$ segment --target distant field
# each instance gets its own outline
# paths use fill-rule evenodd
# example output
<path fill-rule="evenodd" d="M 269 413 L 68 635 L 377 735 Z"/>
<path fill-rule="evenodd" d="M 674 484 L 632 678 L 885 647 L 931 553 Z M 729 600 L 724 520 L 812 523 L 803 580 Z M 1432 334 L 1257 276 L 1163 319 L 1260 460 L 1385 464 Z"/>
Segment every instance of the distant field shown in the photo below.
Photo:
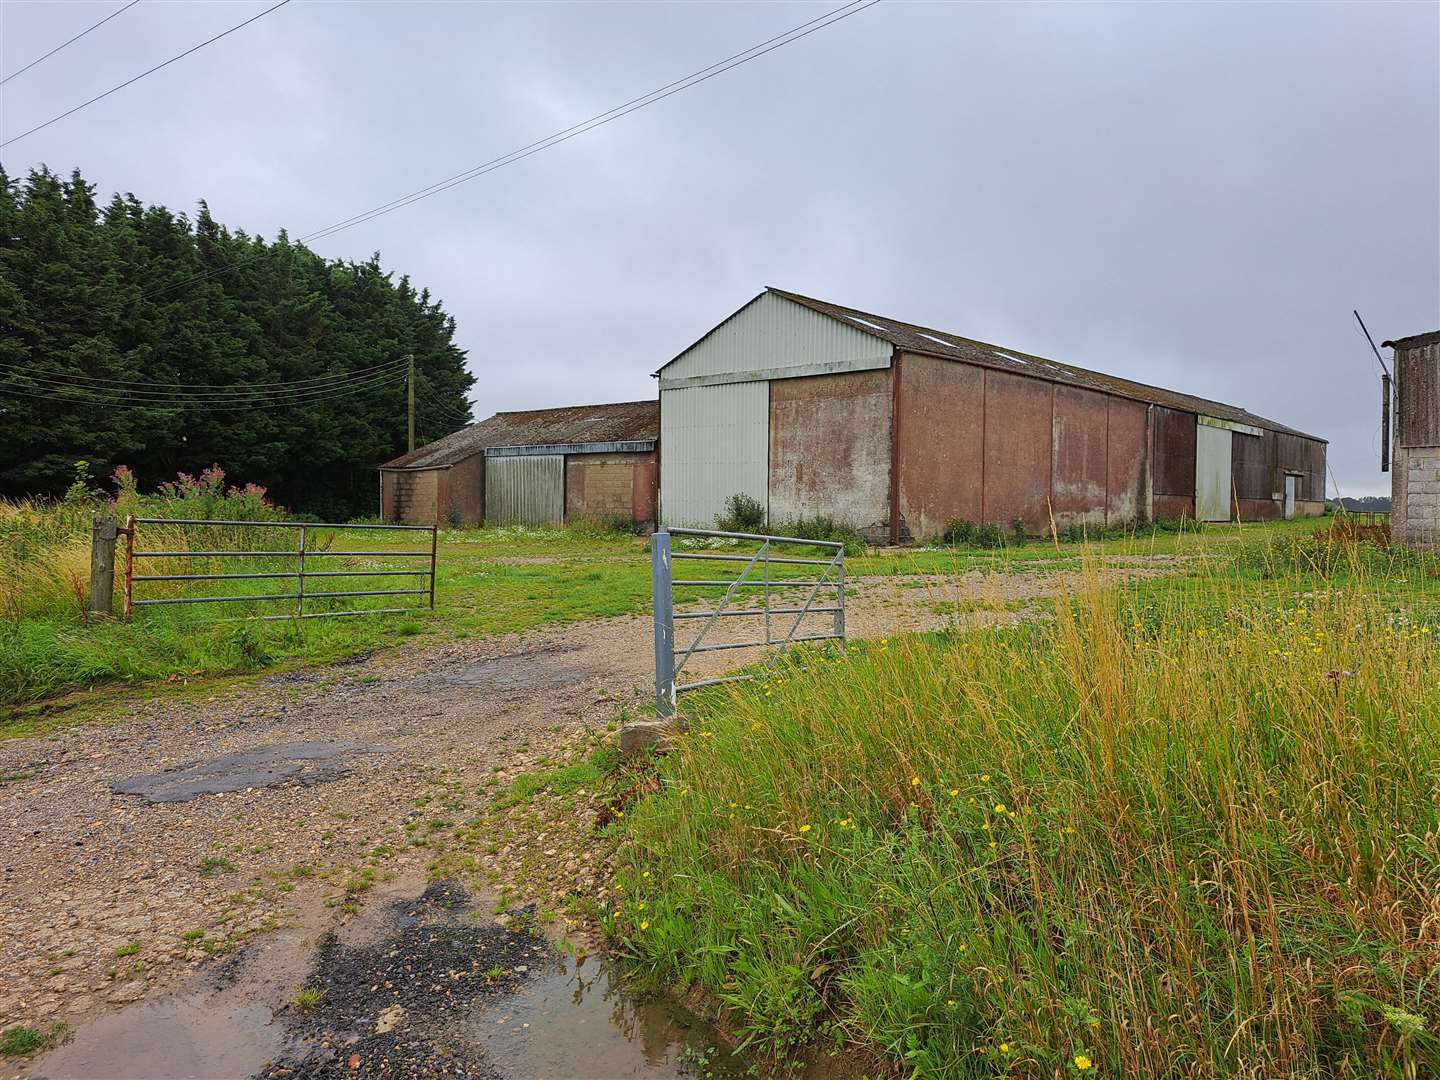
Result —
<path fill-rule="evenodd" d="M 0 507 L 0 539 L 5 539 L 7 558 L 0 637 L 0 703 L 18 707 L 108 683 L 140 683 L 190 679 L 328 662 L 410 639 L 444 640 L 525 631 L 544 626 L 648 611 L 650 600 L 648 540 L 584 526 L 561 529 L 442 529 L 435 609 L 404 614 L 285 622 L 246 621 L 246 617 L 289 609 L 273 602 L 162 606 L 138 609 L 133 620 L 86 624 L 83 611 L 88 585 L 90 506 Z M 999 551 L 889 549 L 848 559 L 847 575 L 959 574 L 971 571 L 1042 572 L 1076 564 L 1081 545 L 1038 542 Z M 1089 549 L 1106 555 L 1219 553 L 1273 536 L 1303 533 L 1313 525 L 1294 524 L 1211 529 L 1199 535 L 1163 533 L 1095 543 Z M 137 596 L 245 594 L 294 591 L 293 580 L 147 584 L 137 585 Z M 291 561 L 258 559 L 172 560 L 146 564 L 152 573 L 288 571 Z M 331 531 L 311 538 L 336 549 L 395 550 L 415 547 L 423 534 Z M 332 559 L 327 569 L 414 567 L 415 559 Z M 388 587 L 400 579 L 332 578 L 317 586 L 336 591 Z M 198 550 L 219 541 L 208 530 L 172 531 L 174 549 Z M 235 510 L 172 507 L 166 517 L 235 514 Z M 389 606 L 394 598 L 347 600 L 350 605 Z M 151 527 L 145 545 L 154 548 L 168 527 Z M 261 543 L 247 532 L 228 544 Z"/>

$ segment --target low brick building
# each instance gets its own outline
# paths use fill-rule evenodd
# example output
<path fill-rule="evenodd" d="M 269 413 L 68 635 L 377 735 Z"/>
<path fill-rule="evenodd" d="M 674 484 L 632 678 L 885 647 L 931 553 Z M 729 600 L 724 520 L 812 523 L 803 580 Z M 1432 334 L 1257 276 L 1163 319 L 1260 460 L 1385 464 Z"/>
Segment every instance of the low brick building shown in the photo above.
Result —
<path fill-rule="evenodd" d="M 1440 548 L 1440 330 L 1383 343 L 1393 349 L 1395 373 L 1395 423 L 1392 459 L 1392 536 L 1398 541 L 1414 547 Z"/>
<path fill-rule="evenodd" d="M 657 487 L 658 401 L 645 401 L 498 413 L 380 466 L 382 516 L 387 521 L 426 524 L 556 524 L 587 517 L 621 518 L 643 528 L 655 524 Z"/>

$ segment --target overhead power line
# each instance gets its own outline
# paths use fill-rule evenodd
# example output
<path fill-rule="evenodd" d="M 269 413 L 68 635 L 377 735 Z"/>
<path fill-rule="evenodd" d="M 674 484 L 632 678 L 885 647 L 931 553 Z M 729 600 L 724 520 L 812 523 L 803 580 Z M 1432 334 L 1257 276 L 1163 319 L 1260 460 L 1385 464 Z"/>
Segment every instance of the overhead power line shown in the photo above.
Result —
<path fill-rule="evenodd" d="M 328 237 L 507 166 L 665 99 L 835 24 L 877 4 L 880 0 L 852 0 L 839 7 L 699 70 L 537 141 L 378 206 L 299 237 L 297 243 L 307 243 Z M 164 294 L 187 285 L 242 267 L 265 256 L 260 253 L 182 280 L 145 294 L 147 298 Z"/>
<path fill-rule="evenodd" d="M 0 143 L 0 148 L 10 145 L 63 119 L 158 71 L 239 30 L 287 4 L 291 0 L 281 0 L 277 3 L 255 15 L 151 68 L 64 112 Z"/>
<path fill-rule="evenodd" d="M 126 4 L 74 36 L 12 73 L 0 79 L 1 86 L 34 67 L 136 5 L 140 0 L 130 0 Z"/>
<path fill-rule="evenodd" d="M 23 380 L 57 393 L 142 402 L 191 402 L 202 405 L 240 400 L 244 402 L 286 402 L 304 397 L 322 397 L 328 393 L 388 382 L 400 375 L 396 372 L 385 372 L 340 383 L 297 390 L 250 390 L 241 384 L 230 390 L 215 390 L 197 395 L 177 395 L 149 390 L 122 390 L 55 382 L 43 376 L 8 376 L 11 381 Z"/>
<path fill-rule="evenodd" d="M 244 400 L 162 399 L 139 398 L 129 393 L 114 397 L 98 396 L 82 391 L 36 393 L 0 385 L 0 394 L 64 404 L 86 405 L 107 408 L 127 408 L 157 411 L 202 410 L 216 412 L 315 404 L 326 400 L 403 383 L 404 376 L 389 375 L 385 378 L 324 391 L 316 391 L 276 399 L 256 398 Z"/>
<path fill-rule="evenodd" d="M 230 393 L 240 389 L 269 393 L 318 388 L 356 379 L 373 373 L 398 370 L 409 363 L 404 356 L 393 360 L 352 371 L 299 380 L 234 384 L 187 384 L 132 380 L 119 380 L 74 373 L 37 370 L 0 363 L 0 371 L 38 381 L 77 385 L 85 389 L 127 391 L 133 388 L 142 392 L 153 389 L 175 395 L 204 395 L 210 393 Z"/>

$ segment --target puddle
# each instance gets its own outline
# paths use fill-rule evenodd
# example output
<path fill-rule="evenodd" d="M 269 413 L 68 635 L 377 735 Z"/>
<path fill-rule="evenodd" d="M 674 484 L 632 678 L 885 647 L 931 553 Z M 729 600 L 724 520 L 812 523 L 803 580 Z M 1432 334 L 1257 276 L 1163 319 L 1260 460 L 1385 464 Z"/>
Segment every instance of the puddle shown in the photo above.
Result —
<path fill-rule="evenodd" d="M 250 1076 L 281 1048 L 284 1033 L 269 1007 L 256 1003 L 218 1006 L 203 994 L 186 994 L 146 1002 L 100 1018 L 84 1026 L 70 1043 L 46 1056 L 30 1075 L 39 1080 L 116 1080 L 123 1077 L 150 1080 L 189 1080 L 193 1078 L 226 1078 Z"/>
<path fill-rule="evenodd" d="M 639 997 L 624 985 L 618 972 L 608 961 L 593 959 L 575 962 L 565 956 L 512 996 L 485 1004 L 463 1023 L 458 1035 L 481 1051 L 503 1076 L 536 1080 L 703 1077 L 725 1080 L 749 1075 L 747 1063 L 725 1051 L 711 1028 L 671 999 Z"/>
<path fill-rule="evenodd" d="M 353 743 L 314 741 L 275 744 L 158 772 L 121 779 L 111 783 L 112 793 L 119 795 L 138 795 L 150 803 L 184 802 L 205 795 L 276 786 L 290 783 L 309 786 L 338 779 L 346 773 L 349 759 L 357 754 L 390 752 L 386 748 Z"/>
<path fill-rule="evenodd" d="M 25 1076 L 40 1080 L 275 1080 L 372 1080 L 441 1075 L 457 1080 L 597 1080 L 695 1078 L 730 1080 L 751 1075 L 749 1062 L 726 1051 L 715 1031 L 672 999 L 635 994 L 607 960 L 566 958 L 532 930 L 499 927 L 459 885 L 411 877 L 380 891 L 385 898 L 333 932 L 320 933 L 331 917 L 323 909 L 310 912 L 302 926 L 267 935 L 225 962 L 206 966 L 177 992 L 100 1017 L 80 1026 L 68 1043 L 31 1062 Z M 319 992 L 319 1005 L 302 1013 L 292 1005 L 301 986 Z M 811 1067 L 791 1076 L 814 1080 L 842 1075 Z"/>

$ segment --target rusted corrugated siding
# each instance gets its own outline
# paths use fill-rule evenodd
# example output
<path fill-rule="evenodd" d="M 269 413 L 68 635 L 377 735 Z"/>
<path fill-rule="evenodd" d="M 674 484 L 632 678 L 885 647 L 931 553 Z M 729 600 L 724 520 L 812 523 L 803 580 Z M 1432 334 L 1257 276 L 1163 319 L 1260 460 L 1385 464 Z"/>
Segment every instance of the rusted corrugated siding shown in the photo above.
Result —
<path fill-rule="evenodd" d="M 1154 406 L 1154 490 L 1157 497 L 1162 494 L 1189 497 L 1193 508 L 1196 472 L 1196 415 L 1161 406 Z M 1158 507 L 1155 512 L 1158 518 L 1162 516 Z"/>
<path fill-rule="evenodd" d="M 1267 431 L 1263 436 L 1254 436 L 1239 432 L 1232 432 L 1232 485 L 1236 497 L 1241 500 L 1272 500 L 1275 489 L 1272 480 L 1268 443 L 1274 434 Z"/>
<path fill-rule="evenodd" d="M 983 520 L 1007 525 L 1021 519 L 1034 531 L 1043 530 L 1048 520 L 1048 497 L 1051 487 L 1053 397 L 1055 384 L 996 371 L 987 371 L 985 380 L 984 495 Z"/>
<path fill-rule="evenodd" d="M 1398 344 L 1395 353 L 1399 422 L 1396 445 L 1402 447 L 1440 446 L 1440 342 L 1402 348 Z"/>
<path fill-rule="evenodd" d="M 823 513 L 870 533 L 884 529 L 889 518 L 891 378 L 888 370 L 874 370 L 771 380 L 770 384 L 768 485 L 770 521 L 775 524 Z"/>
<path fill-rule="evenodd" d="M 1054 413 L 1052 423 L 1052 475 L 1051 508 L 1057 528 L 1065 528 L 1073 524 L 1104 525 L 1106 520 L 1109 452 L 1107 395 L 1092 391 L 1057 385 L 1054 392 Z"/>
<path fill-rule="evenodd" d="M 902 415 L 897 446 L 899 462 L 899 506 L 906 533 L 916 537 L 936 536 L 951 517 L 979 523 L 983 515 L 984 389 L 985 369 L 926 356 L 905 354 L 900 363 L 900 398 Z"/>
<path fill-rule="evenodd" d="M 1107 401 L 1107 482 L 1106 523 L 1110 525 L 1131 524 L 1149 515 L 1148 422 L 1148 405 L 1110 396 Z"/>

